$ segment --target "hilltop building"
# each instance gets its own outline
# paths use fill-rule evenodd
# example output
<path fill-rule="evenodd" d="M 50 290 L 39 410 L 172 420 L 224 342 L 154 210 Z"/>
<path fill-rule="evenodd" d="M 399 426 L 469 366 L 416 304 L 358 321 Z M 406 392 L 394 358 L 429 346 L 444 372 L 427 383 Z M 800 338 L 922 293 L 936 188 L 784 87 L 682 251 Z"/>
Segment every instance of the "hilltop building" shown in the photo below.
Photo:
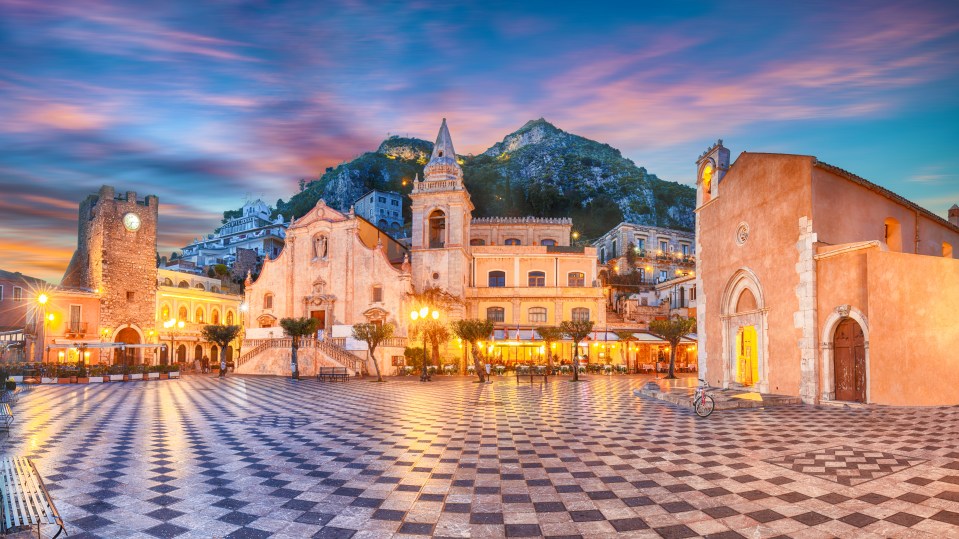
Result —
<path fill-rule="evenodd" d="M 282 249 L 285 241 L 285 226 L 282 214 L 271 220 L 269 207 L 260 200 L 245 203 L 239 217 L 232 218 L 217 231 L 203 239 L 197 238 L 189 245 L 184 247 L 179 261 L 183 262 L 178 269 L 189 271 L 190 266 L 200 268 L 216 264 L 233 266 L 237 256 L 237 249 L 246 249 L 254 251 L 258 256 L 271 259 L 276 257 Z M 172 267 L 178 261 L 172 261 L 168 267 Z"/>
<path fill-rule="evenodd" d="M 959 243 L 959 206 L 950 211 L 950 221 L 860 177 L 809 156 L 743 152 L 733 164 L 721 140 L 697 160 L 696 277 L 700 373 L 712 384 L 752 386 L 764 392 L 798 395 L 806 402 L 847 401 L 896 405 L 953 405 L 959 403 L 959 359 L 959 326 L 955 322 L 955 306 L 959 304 L 959 265 L 953 250 Z"/>
<path fill-rule="evenodd" d="M 392 232 L 401 230 L 404 226 L 404 220 L 402 210 L 402 196 L 398 193 L 375 190 L 371 190 L 355 201 L 354 206 L 354 214 L 359 216 L 374 224 L 380 229 Z"/>
<path fill-rule="evenodd" d="M 600 263 L 617 273 L 639 272 L 643 283 L 653 285 L 670 280 L 687 272 L 691 274 L 695 267 L 695 237 L 693 233 L 679 230 L 623 222 L 596 240 L 592 244 L 597 250 Z M 631 244 L 635 257 L 635 267 L 630 267 L 627 258 L 627 250 Z"/>
<path fill-rule="evenodd" d="M 413 183 L 410 249 L 388 237 L 355 209 L 346 215 L 320 203 L 288 228 L 287 246 L 276 259 L 265 263 L 258 279 L 246 287 L 250 314 L 247 323 L 249 357 L 241 357 L 240 372 L 289 373 L 288 357 L 272 351 L 265 343 L 282 335 L 277 325 L 279 318 L 310 316 L 319 319 L 327 343 L 321 352 L 326 355 L 364 348 L 348 338 L 351 325 L 362 322 L 389 322 L 397 325 L 397 338 L 386 346 L 379 360 L 383 371 L 392 372 L 391 358 L 400 358 L 412 326 L 410 293 L 437 286 L 466 303 L 441 314 L 441 319 L 486 318 L 494 321 L 499 339 L 488 344 L 493 355 L 507 361 L 527 361 L 543 356 L 542 342 L 537 340 L 531 328 L 573 319 L 594 320 L 600 328 L 605 321 L 604 290 L 598 285 L 595 248 L 570 246 L 571 222 L 567 219 L 510 218 L 472 219 L 473 205 L 463 183 L 463 174 L 444 118 L 422 180 Z M 443 352 L 444 361 L 465 365 L 466 351 L 455 339 Z"/>

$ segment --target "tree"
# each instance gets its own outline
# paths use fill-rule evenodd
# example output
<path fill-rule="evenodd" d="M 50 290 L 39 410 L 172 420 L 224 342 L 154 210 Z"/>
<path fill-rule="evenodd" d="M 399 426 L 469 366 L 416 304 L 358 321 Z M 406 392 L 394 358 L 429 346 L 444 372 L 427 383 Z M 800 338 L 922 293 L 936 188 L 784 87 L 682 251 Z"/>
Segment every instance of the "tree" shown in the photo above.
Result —
<path fill-rule="evenodd" d="M 352 330 L 353 338 L 367 343 L 377 375 L 377 382 L 383 381 L 380 369 L 377 361 L 375 355 L 376 348 L 384 341 L 392 337 L 395 329 L 393 324 L 386 323 L 382 324 L 364 323 L 354 325 Z"/>
<path fill-rule="evenodd" d="M 545 347 L 549 371 L 553 371 L 552 362 L 553 357 L 552 350 L 552 346 L 563 339 L 564 333 L 561 328 L 553 326 L 542 326 L 536 328 L 536 331 L 545 343 Z"/>
<path fill-rule="evenodd" d="M 219 347 L 220 359 L 220 364 L 219 377 L 224 377 L 226 369 L 226 357 L 227 349 L 231 342 L 237 338 L 241 330 L 241 326 L 237 325 L 207 325 L 202 328 L 202 335 L 205 341 L 215 344 Z"/>
<path fill-rule="evenodd" d="M 573 351 L 573 381 L 579 381 L 579 373 L 578 368 L 579 364 L 578 357 L 578 346 L 580 342 L 587 338 L 592 331 L 594 325 L 594 321 L 582 320 L 575 320 L 573 321 L 565 321 L 561 322 L 560 328 L 566 336 L 572 340 L 574 344 Z"/>
<path fill-rule="evenodd" d="M 672 379 L 676 378 L 675 373 L 675 361 L 677 348 L 682 338 L 696 328 L 696 318 L 685 318 L 674 314 L 672 318 L 665 320 L 654 320 L 649 323 L 649 332 L 660 337 L 670 343 L 670 355 L 669 372 L 667 378 Z"/>
<path fill-rule="evenodd" d="M 300 338 L 314 334 L 317 330 L 319 326 L 319 320 L 314 318 L 300 317 L 302 318 L 284 318 L 280 320 L 280 325 L 284 330 L 287 335 L 291 337 L 291 363 L 292 379 L 297 380 L 299 379 L 297 351 L 298 351 Z"/>
<path fill-rule="evenodd" d="M 622 345 L 622 349 L 621 353 L 624 359 L 627 370 L 629 369 L 629 355 L 628 353 L 629 343 L 636 339 L 632 331 L 614 331 L 615 334 Z"/>
<path fill-rule="evenodd" d="M 440 354 L 439 350 L 441 345 L 447 342 L 452 338 L 452 334 L 447 324 L 434 320 L 430 320 L 425 324 L 426 328 L 426 336 L 431 345 L 431 364 L 435 361 L 439 367 L 439 360 Z"/>
<path fill-rule="evenodd" d="M 480 319 L 463 319 L 452 322 L 452 329 L 454 334 L 465 342 L 469 343 L 473 358 L 474 368 L 478 376 L 481 383 L 485 382 L 485 378 L 481 360 L 483 356 L 480 348 L 477 343 L 486 340 L 493 332 L 494 327 L 492 321 Z"/>
<path fill-rule="evenodd" d="M 637 258 L 637 251 L 636 247 L 633 242 L 630 241 L 627 245 L 625 255 L 628 271 L 623 273 L 631 273 L 635 271 Z"/>

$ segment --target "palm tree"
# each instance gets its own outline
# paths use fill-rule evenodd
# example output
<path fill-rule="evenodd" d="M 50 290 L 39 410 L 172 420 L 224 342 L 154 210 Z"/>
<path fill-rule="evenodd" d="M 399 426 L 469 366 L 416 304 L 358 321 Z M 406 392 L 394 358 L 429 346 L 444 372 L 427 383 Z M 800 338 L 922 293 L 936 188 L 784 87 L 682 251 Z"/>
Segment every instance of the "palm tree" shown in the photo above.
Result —
<path fill-rule="evenodd" d="M 354 325 L 352 330 L 353 338 L 367 343 L 377 375 L 377 381 L 382 383 L 383 379 L 375 355 L 375 351 L 379 344 L 392 337 L 395 328 L 393 324 L 386 323 L 382 324 L 362 323 Z"/>
<path fill-rule="evenodd" d="M 481 363 L 482 353 L 477 343 L 485 340 L 489 338 L 493 331 L 493 322 L 488 320 L 476 319 L 463 319 L 452 322 L 452 329 L 455 335 L 464 341 L 469 343 L 474 363 L 474 368 L 478 376 L 481 383 L 485 382 L 485 378 Z"/>
<path fill-rule="evenodd" d="M 675 315 L 667 320 L 654 320 L 649 323 L 649 332 L 660 337 L 670 343 L 670 357 L 669 370 L 667 379 L 675 379 L 675 360 L 678 346 L 682 338 L 696 328 L 696 318 L 686 318 Z"/>
<path fill-rule="evenodd" d="M 621 354 L 623 355 L 627 371 L 628 373 L 629 367 L 629 356 L 628 351 L 629 343 L 635 340 L 635 337 L 631 331 L 614 331 L 615 334 L 621 343 L 623 343 Z"/>
<path fill-rule="evenodd" d="M 291 375 L 293 380 L 299 380 L 299 375 L 297 354 L 300 338 L 314 334 L 319 327 L 320 320 L 313 318 L 302 317 L 300 318 L 284 318 L 280 320 L 280 325 L 284 330 L 287 335 L 291 337 Z"/>
<path fill-rule="evenodd" d="M 552 348 L 553 344 L 562 340 L 564 336 L 564 332 L 561 328 L 554 326 L 542 326 L 536 328 L 536 331 L 544 342 L 546 351 L 549 371 L 552 372 L 553 368 L 553 361 Z"/>
<path fill-rule="evenodd" d="M 201 330 L 204 340 L 211 343 L 215 344 L 219 347 L 220 363 L 219 377 L 224 377 L 226 369 L 226 357 L 227 349 L 231 342 L 235 340 L 241 331 L 241 326 L 237 325 L 206 325 Z"/>
<path fill-rule="evenodd" d="M 586 320 L 576 320 L 572 321 L 565 321 L 561 322 L 560 328 L 566 336 L 570 338 L 574 343 L 573 352 L 573 381 L 579 381 L 579 373 L 578 368 L 579 364 L 578 357 L 578 346 L 580 342 L 587 338 L 593 329 L 594 322 Z"/>

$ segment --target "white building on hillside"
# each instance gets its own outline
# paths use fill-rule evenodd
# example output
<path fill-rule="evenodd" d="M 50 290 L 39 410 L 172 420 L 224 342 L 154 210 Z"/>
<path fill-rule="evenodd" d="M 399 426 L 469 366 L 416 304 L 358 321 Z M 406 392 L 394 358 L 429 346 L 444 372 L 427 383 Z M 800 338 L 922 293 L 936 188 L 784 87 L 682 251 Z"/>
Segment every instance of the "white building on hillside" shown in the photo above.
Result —
<path fill-rule="evenodd" d="M 207 235 L 205 239 L 196 239 L 189 245 L 183 248 L 181 260 L 192 263 L 198 267 L 220 264 L 231 266 L 235 261 L 237 247 L 256 251 L 257 255 L 271 259 L 275 258 L 281 251 L 285 242 L 286 225 L 281 214 L 271 220 L 269 207 L 260 200 L 245 203 L 242 209 L 242 215 L 227 222 L 216 233 Z"/>

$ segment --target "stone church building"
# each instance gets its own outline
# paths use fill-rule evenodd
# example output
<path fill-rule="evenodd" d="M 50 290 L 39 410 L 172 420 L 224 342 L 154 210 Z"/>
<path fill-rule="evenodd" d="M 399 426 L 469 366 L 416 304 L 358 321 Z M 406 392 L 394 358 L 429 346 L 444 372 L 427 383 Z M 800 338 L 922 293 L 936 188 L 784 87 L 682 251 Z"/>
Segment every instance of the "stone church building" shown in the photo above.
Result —
<path fill-rule="evenodd" d="M 953 405 L 959 403 L 959 325 L 954 322 L 959 301 L 959 262 L 953 254 L 959 243 L 959 208 L 950 211 L 949 221 L 869 181 L 810 156 L 743 152 L 733 164 L 721 140 L 697 160 L 696 276 L 700 373 L 714 386 L 753 386 L 760 391 L 800 396 L 807 403 L 838 401 L 901 405 Z"/>
<path fill-rule="evenodd" d="M 605 320 L 603 289 L 598 285 L 595 247 L 570 247 L 571 220 L 567 219 L 513 218 L 472 218 L 473 205 L 444 118 L 422 180 L 414 182 L 412 193 L 412 234 L 409 250 L 352 209 L 343 214 L 322 202 L 288 227 L 285 248 L 275 260 L 266 261 L 257 281 L 247 284 L 246 355 L 241 357 L 238 372 L 289 374 L 288 358 L 268 343 L 284 335 L 277 322 L 284 317 L 313 317 L 320 320 L 324 341 L 317 360 L 306 366 L 305 374 L 325 361 L 321 356 L 347 352 L 365 359 L 365 344 L 353 342 L 349 335 L 353 324 L 387 322 L 395 324 L 397 337 L 377 352 L 382 372 L 393 373 L 394 360 L 401 357 L 408 333 L 413 308 L 408 294 L 436 286 L 465 301 L 463 306 L 441 314 L 443 322 L 467 317 L 492 319 L 502 337 L 511 329 L 507 360 L 524 361 L 542 354 L 542 343 L 533 339 L 532 328 L 572 319 L 589 319 L 601 326 Z M 440 362 L 465 365 L 465 349 L 453 340 L 443 352 Z M 507 353 L 506 339 L 489 348 L 494 355 Z"/>

